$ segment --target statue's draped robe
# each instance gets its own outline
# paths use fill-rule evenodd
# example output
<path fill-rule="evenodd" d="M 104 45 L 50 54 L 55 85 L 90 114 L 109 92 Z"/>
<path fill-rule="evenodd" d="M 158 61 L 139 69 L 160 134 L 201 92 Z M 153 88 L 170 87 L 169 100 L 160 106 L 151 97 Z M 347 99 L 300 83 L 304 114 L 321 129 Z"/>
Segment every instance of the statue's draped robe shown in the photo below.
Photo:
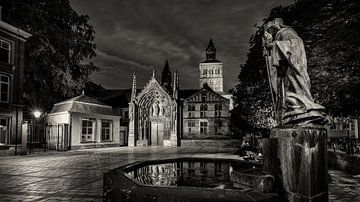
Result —
<path fill-rule="evenodd" d="M 307 61 L 303 41 L 292 28 L 282 28 L 277 33 L 274 40 L 274 45 L 271 54 L 270 76 L 273 92 L 274 90 L 277 110 L 281 109 L 277 116 L 280 117 L 282 124 L 301 123 L 323 120 L 321 113 L 324 109 L 324 107 L 315 103 L 310 92 L 310 80 L 307 71 Z M 280 73 L 280 69 L 285 69 L 286 72 Z"/>

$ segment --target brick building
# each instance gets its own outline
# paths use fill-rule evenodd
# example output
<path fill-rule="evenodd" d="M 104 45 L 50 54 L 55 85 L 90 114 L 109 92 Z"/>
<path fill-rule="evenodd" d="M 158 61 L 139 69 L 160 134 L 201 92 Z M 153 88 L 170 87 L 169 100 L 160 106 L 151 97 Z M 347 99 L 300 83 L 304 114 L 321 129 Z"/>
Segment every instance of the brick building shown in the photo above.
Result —
<path fill-rule="evenodd" d="M 21 135 L 21 126 L 23 119 L 23 102 L 22 98 L 23 94 L 24 61 L 25 41 L 32 35 L 1 20 L 1 11 L 0 13 L 0 145 L 9 145 L 21 142 L 20 141 Z"/>

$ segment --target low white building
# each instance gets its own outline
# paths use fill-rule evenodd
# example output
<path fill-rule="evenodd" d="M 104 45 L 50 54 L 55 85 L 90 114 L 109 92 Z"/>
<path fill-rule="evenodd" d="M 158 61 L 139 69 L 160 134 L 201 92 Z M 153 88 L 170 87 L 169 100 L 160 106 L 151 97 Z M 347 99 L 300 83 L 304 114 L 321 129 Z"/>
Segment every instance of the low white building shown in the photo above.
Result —
<path fill-rule="evenodd" d="M 55 104 L 51 111 L 47 116 L 47 136 L 48 148 L 52 149 L 63 150 L 100 147 L 119 146 L 121 142 L 123 142 L 125 137 L 120 137 L 120 116 L 115 115 L 112 107 L 86 95 L 81 95 Z"/>

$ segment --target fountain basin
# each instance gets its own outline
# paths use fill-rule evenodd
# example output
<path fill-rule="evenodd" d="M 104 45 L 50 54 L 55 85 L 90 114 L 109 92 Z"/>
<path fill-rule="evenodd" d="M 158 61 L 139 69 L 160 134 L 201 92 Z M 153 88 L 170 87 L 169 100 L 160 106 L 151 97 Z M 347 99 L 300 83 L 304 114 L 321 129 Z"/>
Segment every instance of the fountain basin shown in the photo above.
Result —
<path fill-rule="evenodd" d="M 243 183 L 239 182 L 242 178 L 238 177 L 240 173 L 246 173 L 252 170 L 257 170 L 261 169 L 262 165 L 257 163 L 228 159 L 189 158 L 175 158 L 159 160 L 138 162 L 112 170 L 104 174 L 104 201 L 200 201 L 276 201 L 278 195 L 271 193 L 263 193 L 247 182 Z M 236 178 L 232 175 L 236 173 Z"/>

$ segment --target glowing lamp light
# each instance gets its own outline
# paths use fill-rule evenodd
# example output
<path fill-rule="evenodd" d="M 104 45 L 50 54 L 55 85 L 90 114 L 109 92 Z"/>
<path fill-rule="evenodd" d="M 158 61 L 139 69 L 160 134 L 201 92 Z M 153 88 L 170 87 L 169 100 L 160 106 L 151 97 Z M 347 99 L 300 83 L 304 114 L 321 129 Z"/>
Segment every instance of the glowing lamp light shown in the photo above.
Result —
<path fill-rule="evenodd" d="M 40 117 L 42 113 L 39 111 L 37 110 L 33 112 L 35 118 L 39 118 Z"/>

